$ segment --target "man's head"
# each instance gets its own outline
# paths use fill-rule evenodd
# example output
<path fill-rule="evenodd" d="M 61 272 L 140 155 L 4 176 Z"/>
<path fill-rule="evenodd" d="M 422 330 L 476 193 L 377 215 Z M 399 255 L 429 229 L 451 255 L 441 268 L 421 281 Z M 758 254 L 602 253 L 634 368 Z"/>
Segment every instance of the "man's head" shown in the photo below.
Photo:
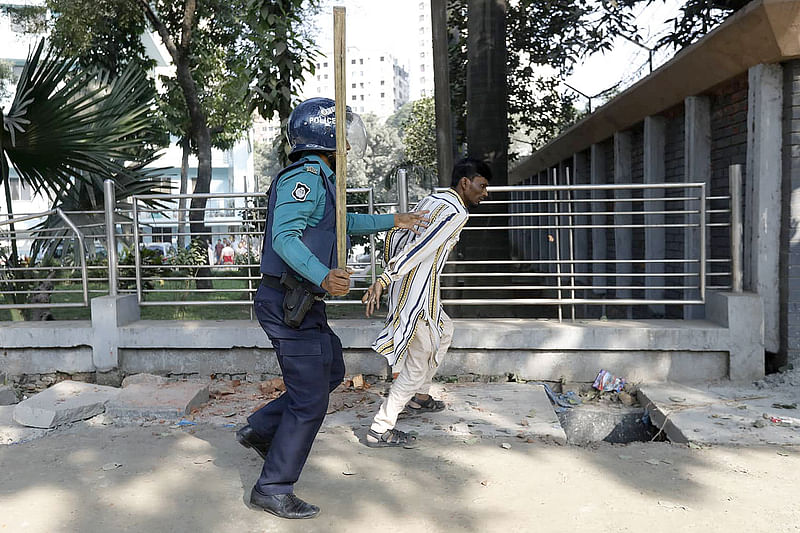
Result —
<path fill-rule="evenodd" d="M 292 161 L 296 161 L 305 153 L 314 153 L 327 156 L 332 162 L 336 152 L 336 127 L 335 104 L 334 100 L 327 98 L 315 97 L 300 103 L 292 112 L 288 120 L 286 134 L 291 150 L 288 158 Z M 366 131 L 361 117 L 346 107 L 347 147 L 353 157 L 360 158 L 366 149 Z"/>
<path fill-rule="evenodd" d="M 492 178 L 492 173 L 490 167 L 484 162 L 470 157 L 459 160 L 454 166 L 451 183 L 451 187 L 462 199 L 467 207 L 471 208 L 479 205 L 481 201 L 488 197 L 487 187 Z"/>

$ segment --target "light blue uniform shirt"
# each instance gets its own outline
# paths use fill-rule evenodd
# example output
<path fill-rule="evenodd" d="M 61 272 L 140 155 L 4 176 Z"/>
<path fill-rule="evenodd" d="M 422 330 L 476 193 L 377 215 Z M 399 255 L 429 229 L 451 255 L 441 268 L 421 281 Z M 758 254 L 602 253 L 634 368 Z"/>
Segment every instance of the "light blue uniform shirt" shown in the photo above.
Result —
<path fill-rule="evenodd" d="M 335 174 L 320 157 L 313 155 L 304 157 L 311 163 L 305 167 L 280 178 L 273 190 L 273 194 L 277 194 L 273 218 L 272 239 L 273 250 L 297 273 L 319 286 L 330 271 L 306 246 L 300 239 L 306 227 L 315 227 L 321 221 L 325 211 L 326 191 L 322 181 L 328 175 L 335 183 Z M 394 226 L 394 214 L 371 215 L 365 214 L 347 213 L 347 233 L 355 235 L 369 234 L 390 229 Z"/>

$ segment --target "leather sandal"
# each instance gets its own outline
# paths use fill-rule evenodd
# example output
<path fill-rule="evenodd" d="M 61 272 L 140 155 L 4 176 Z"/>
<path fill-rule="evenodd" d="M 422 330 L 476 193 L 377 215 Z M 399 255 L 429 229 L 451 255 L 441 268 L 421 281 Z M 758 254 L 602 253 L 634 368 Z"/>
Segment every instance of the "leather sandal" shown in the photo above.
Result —
<path fill-rule="evenodd" d="M 412 448 L 417 444 L 417 440 L 416 436 L 410 434 L 393 428 L 388 430 L 382 434 L 370 429 L 365 440 L 367 446 L 375 448 L 386 447 L 395 447 Z"/>
<path fill-rule="evenodd" d="M 432 397 L 430 397 L 426 400 L 419 400 L 414 396 L 405 407 L 411 413 L 419 413 L 438 412 L 443 411 L 446 407 L 445 403 L 440 400 L 436 400 Z M 414 407 L 415 404 L 419 407 Z"/>

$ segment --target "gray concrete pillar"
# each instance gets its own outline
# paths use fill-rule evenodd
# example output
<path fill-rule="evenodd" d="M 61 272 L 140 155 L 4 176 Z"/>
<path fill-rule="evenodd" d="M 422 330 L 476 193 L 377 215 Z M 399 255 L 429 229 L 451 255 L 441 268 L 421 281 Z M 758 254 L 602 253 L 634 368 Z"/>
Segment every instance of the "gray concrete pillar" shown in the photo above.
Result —
<path fill-rule="evenodd" d="M 711 130 L 710 101 L 708 97 L 700 96 L 692 96 L 685 99 L 685 138 L 684 177 L 686 182 L 697 183 L 706 183 L 708 192 L 710 186 L 711 166 Z M 687 228 L 684 237 L 684 259 L 690 259 L 699 260 L 700 256 L 699 244 L 700 240 L 698 228 Z M 699 271 L 697 263 L 686 264 L 685 272 L 693 275 L 683 278 L 686 285 L 699 285 Z M 705 315 L 703 307 L 698 305 L 684 306 L 684 319 L 702 319 Z M 684 291 L 686 298 L 697 299 L 701 296 L 699 290 Z M 686 210 L 699 210 L 698 201 L 687 201 L 685 205 Z M 696 214 L 686 218 L 687 222 L 698 224 L 700 219 Z M 696 194 L 697 190 L 690 190 L 689 193 Z"/>
<path fill-rule="evenodd" d="M 616 277 L 616 285 L 626 287 L 632 285 L 632 278 L 626 275 L 632 273 L 632 229 L 628 227 L 618 227 L 614 229 L 615 259 L 622 262 L 616 263 L 616 272 L 621 275 Z M 632 136 L 630 132 L 625 131 L 614 133 L 614 184 L 630 184 L 632 180 Z M 628 214 L 631 210 L 631 202 L 618 201 L 613 204 L 614 210 L 614 224 L 631 226 L 632 222 L 632 215 Z M 632 294 L 631 289 L 616 289 L 616 296 L 620 299 L 630 299 Z M 616 199 L 626 199 L 631 197 L 631 190 L 619 189 L 614 191 Z"/>
<path fill-rule="evenodd" d="M 781 66 L 776 64 L 763 64 L 749 68 L 749 74 L 747 151 L 744 231 L 745 258 L 744 287 L 757 293 L 764 302 L 764 343 L 766 351 L 777 352 L 779 348 L 779 319 L 780 309 L 779 286 L 779 267 L 782 163 L 781 156 L 782 134 L 783 71 Z"/>
<path fill-rule="evenodd" d="M 729 379 L 734 380 L 756 380 L 764 376 L 765 366 L 763 308 L 762 299 L 756 294 L 748 292 L 737 293 L 709 291 L 706 306 L 706 312 L 708 319 L 729 330 L 730 336 L 728 349 L 729 357 Z"/>
<path fill-rule="evenodd" d="M 136 295 L 119 295 L 98 297 L 91 300 L 91 314 L 93 331 L 92 354 L 94 366 L 98 372 L 106 372 L 119 368 L 119 327 L 140 320 L 140 310 Z"/>
<path fill-rule="evenodd" d="M 606 165 L 604 147 L 599 144 L 592 144 L 590 150 L 590 180 L 592 185 L 606 184 Z M 606 228 L 593 228 L 591 232 L 592 240 L 592 259 L 596 261 L 603 261 L 607 259 Z M 606 197 L 606 190 L 593 190 L 591 208 L 593 212 L 606 212 L 607 204 L 603 201 Z M 607 272 L 607 263 L 593 263 L 592 271 L 596 274 L 603 274 Z M 607 220 L 605 215 L 592 215 L 592 225 L 606 225 Z M 593 276 L 592 286 L 607 286 L 606 276 Z M 605 289 L 595 290 L 595 294 L 602 295 L 607 294 Z"/>
<path fill-rule="evenodd" d="M 666 119 L 658 116 L 647 116 L 644 121 L 643 150 L 643 176 L 645 184 L 659 184 L 665 182 Z M 665 221 L 665 214 L 649 214 L 644 217 L 646 226 L 645 233 L 645 260 L 650 261 L 657 261 L 666 259 L 666 235 L 665 228 L 656 226 L 663 225 Z M 659 275 L 665 272 L 666 263 L 655 263 L 647 262 L 645 268 L 647 275 L 645 284 L 650 287 L 663 287 L 665 282 L 664 276 Z M 654 212 L 664 212 L 664 200 L 651 200 L 644 203 L 645 211 Z M 664 290 L 653 288 L 646 291 L 646 299 L 664 299 Z M 664 198 L 664 189 L 657 189 L 645 189 L 644 194 L 645 198 Z M 665 305 L 654 305 L 649 307 L 654 315 L 663 317 L 665 313 Z"/>

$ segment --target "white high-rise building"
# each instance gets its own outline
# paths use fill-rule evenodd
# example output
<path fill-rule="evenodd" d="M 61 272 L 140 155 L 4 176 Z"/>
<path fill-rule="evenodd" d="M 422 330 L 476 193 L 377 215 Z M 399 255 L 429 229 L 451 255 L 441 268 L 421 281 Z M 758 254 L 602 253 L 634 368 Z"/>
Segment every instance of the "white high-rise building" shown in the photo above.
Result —
<path fill-rule="evenodd" d="M 409 58 L 410 80 L 410 96 L 412 100 L 434 96 L 434 90 L 433 54 L 431 12 L 430 0 L 414 1 L 416 13 L 415 19 L 416 33 L 413 38 L 413 50 Z"/>
<path fill-rule="evenodd" d="M 366 52 L 356 47 L 348 47 L 346 54 L 346 81 L 347 103 L 355 113 L 372 113 L 382 118 L 388 117 L 409 100 L 409 75 L 405 68 L 388 52 L 371 50 Z M 334 81 L 333 53 L 327 50 L 317 62 L 315 74 L 307 79 L 303 91 L 304 99 L 319 96 L 333 98 L 335 90 Z"/>

